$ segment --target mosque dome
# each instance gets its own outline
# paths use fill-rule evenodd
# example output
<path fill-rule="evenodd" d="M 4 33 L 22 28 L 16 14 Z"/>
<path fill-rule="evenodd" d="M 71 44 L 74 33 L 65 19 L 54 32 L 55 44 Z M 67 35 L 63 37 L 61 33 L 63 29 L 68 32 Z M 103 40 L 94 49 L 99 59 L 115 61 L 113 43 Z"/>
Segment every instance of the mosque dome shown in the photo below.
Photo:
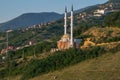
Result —
<path fill-rule="evenodd" d="M 66 39 L 70 38 L 70 35 L 68 34 L 64 34 L 62 37 L 62 39 Z"/>

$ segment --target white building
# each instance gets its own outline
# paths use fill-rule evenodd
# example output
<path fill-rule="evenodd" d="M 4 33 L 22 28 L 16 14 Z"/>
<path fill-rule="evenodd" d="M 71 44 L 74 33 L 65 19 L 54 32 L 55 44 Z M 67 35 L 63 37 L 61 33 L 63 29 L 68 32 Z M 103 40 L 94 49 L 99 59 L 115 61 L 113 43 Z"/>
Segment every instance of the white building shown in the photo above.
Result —
<path fill-rule="evenodd" d="M 101 9 L 97 9 L 94 13 L 94 16 L 99 16 L 97 17 L 104 15 L 105 14 L 105 10 Z"/>

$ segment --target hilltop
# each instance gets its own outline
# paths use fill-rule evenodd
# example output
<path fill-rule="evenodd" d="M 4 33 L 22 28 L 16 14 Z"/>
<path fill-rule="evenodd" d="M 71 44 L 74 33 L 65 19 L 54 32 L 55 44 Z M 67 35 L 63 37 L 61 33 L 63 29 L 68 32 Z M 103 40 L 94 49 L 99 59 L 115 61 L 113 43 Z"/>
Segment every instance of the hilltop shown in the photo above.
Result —
<path fill-rule="evenodd" d="M 40 13 L 26 13 L 19 16 L 7 22 L 3 23 L 0 24 L 0 30 L 6 30 L 13 29 L 13 30 L 21 28 L 26 28 L 26 27 L 35 25 L 40 24 L 45 24 L 49 22 L 55 21 L 62 18 L 63 16 L 63 15 L 53 12 L 44 12 Z"/>

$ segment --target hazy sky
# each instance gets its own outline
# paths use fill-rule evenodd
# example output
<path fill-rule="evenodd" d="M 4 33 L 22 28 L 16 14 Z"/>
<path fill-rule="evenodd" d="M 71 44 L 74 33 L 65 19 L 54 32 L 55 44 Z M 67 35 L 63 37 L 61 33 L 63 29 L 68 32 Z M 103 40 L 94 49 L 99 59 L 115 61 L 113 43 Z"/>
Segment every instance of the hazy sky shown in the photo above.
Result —
<path fill-rule="evenodd" d="M 64 11 L 65 4 L 68 8 L 68 10 L 70 10 L 72 3 L 74 6 L 74 8 L 75 10 L 86 7 L 87 6 L 98 4 L 104 3 L 105 2 L 109 0 L 0 0 L 0 23 L 5 22 L 14 18 L 24 13 L 35 12 L 35 13 L 44 12 L 51 12 L 55 11 L 53 12 L 63 13 Z"/>

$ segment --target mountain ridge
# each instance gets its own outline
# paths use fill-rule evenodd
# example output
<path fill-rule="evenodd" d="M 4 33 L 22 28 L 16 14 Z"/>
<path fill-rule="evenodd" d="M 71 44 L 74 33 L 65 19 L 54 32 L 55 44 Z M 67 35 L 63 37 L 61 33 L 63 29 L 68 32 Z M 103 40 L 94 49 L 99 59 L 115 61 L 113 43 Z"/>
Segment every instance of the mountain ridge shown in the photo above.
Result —
<path fill-rule="evenodd" d="M 47 23 L 53 21 L 55 21 L 63 17 L 63 15 L 55 12 L 43 12 L 39 13 L 25 13 L 13 19 L 6 22 L 0 24 L 0 29 L 2 30 L 13 29 L 24 28 L 28 26 L 32 26 L 38 24 Z"/>

